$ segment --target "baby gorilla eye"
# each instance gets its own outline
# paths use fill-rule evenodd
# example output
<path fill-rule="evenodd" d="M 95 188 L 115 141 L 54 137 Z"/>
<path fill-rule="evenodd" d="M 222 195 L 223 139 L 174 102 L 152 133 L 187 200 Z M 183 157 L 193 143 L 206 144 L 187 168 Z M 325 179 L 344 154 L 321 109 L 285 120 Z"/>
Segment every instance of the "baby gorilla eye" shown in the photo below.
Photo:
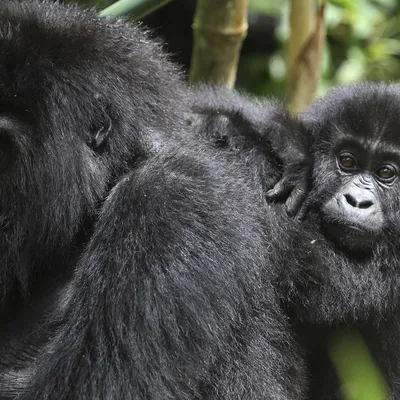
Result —
<path fill-rule="evenodd" d="M 387 165 L 383 166 L 377 170 L 376 175 L 380 178 L 385 181 L 389 181 L 393 180 L 396 176 L 397 172 L 395 168 L 391 165 Z"/>
<path fill-rule="evenodd" d="M 352 154 L 348 153 L 344 153 L 340 155 L 339 160 L 339 165 L 343 170 L 347 170 L 356 168 L 357 164 L 356 160 Z"/>

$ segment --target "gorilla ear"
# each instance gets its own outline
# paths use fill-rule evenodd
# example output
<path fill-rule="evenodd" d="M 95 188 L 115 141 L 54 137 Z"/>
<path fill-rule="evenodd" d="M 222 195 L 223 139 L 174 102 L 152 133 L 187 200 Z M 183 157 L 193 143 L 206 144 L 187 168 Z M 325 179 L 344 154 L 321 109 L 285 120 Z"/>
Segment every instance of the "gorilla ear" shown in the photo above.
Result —
<path fill-rule="evenodd" d="M 112 128 L 112 121 L 108 113 L 104 112 L 101 118 L 97 120 L 92 124 L 91 131 L 92 140 L 91 145 L 92 150 L 98 150 L 107 140 L 111 132 Z"/>

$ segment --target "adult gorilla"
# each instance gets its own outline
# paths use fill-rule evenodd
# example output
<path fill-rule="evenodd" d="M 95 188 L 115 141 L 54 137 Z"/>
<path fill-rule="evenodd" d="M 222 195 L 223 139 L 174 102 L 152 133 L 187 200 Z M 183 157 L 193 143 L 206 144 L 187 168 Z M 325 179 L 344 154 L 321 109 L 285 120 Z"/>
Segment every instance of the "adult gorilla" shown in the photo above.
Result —
<path fill-rule="evenodd" d="M 337 380 L 327 353 L 333 333 L 340 327 L 347 326 L 358 329 L 367 341 L 372 352 L 387 379 L 393 398 L 400 398 L 399 335 L 398 309 L 400 293 L 400 139 L 399 135 L 400 85 L 360 84 L 334 90 L 306 111 L 303 118 L 309 137 L 314 143 L 310 145 L 311 173 L 308 185 L 310 189 L 305 205 L 310 209 L 303 223 L 291 220 L 275 206 L 267 211 L 269 252 L 268 263 L 278 269 L 279 277 L 273 284 L 281 292 L 281 300 L 293 323 L 299 345 L 304 349 L 311 378 L 311 385 L 308 399 L 342 399 Z M 193 121 L 200 135 L 206 135 L 216 148 L 242 162 L 261 192 L 275 182 L 270 179 L 279 174 L 279 166 L 273 162 L 273 152 L 262 142 L 270 133 L 270 117 L 267 113 L 263 124 L 262 106 L 250 105 L 247 99 L 236 94 L 211 93 L 208 89 L 198 91 L 194 108 L 199 114 Z M 300 181 L 307 168 L 302 167 L 297 178 L 293 168 L 290 176 Z M 288 147 L 284 154 L 287 160 L 295 149 Z M 298 143 L 299 137 L 294 137 L 292 144 Z M 304 182 L 299 188 L 308 188 Z"/>
<path fill-rule="evenodd" d="M 269 224 L 265 199 L 240 162 L 235 162 L 190 132 L 182 115 L 190 114 L 188 95 L 179 75 L 162 53 L 159 46 L 136 26 L 99 19 L 94 12 L 35 0 L 23 2 L 0 0 L 0 299 L 0 398 L 68 400 L 91 399 L 302 399 L 303 389 L 302 367 L 271 283 L 279 273 L 267 263 L 268 244 L 265 232 Z M 286 156 L 281 138 L 301 128 L 284 113 L 276 110 L 270 145 L 289 166 L 295 162 Z M 286 177 L 281 188 L 292 190 Z M 299 152 L 288 153 L 297 160 Z"/>

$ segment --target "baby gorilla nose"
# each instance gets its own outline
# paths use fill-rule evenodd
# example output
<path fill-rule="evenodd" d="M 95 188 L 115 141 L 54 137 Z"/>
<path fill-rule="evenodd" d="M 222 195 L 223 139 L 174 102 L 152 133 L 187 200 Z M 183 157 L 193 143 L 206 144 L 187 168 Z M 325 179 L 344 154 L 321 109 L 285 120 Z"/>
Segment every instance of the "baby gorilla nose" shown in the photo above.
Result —
<path fill-rule="evenodd" d="M 374 197 L 373 195 L 369 195 L 370 192 L 362 191 L 360 189 L 360 193 L 348 193 L 344 194 L 344 197 L 348 204 L 352 207 L 362 209 L 368 209 L 374 206 Z"/>
<path fill-rule="evenodd" d="M 351 184 L 346 188 L 346 190 L 337 196 L 337 207 L 336 211 L 337 215 L 342 221 L 344 225 L 348 225 L 365 231 L 376 231 L 381 229 L 383 220 L 380 215 L 380 209 L 375 192 L 374 188 Z"/>

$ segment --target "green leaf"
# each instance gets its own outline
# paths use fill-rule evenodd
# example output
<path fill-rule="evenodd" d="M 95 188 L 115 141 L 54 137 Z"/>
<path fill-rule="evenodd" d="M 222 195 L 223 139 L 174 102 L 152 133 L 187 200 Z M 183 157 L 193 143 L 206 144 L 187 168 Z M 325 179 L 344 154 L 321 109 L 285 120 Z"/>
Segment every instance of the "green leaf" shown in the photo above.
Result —
<path fill-rule="evenodd" d="M 117 17 L 131 13 L 132 13 L 135 19 L 140 19 L 149 14 L 153 12 L 157 9 L 170 2 L 172 0 L 119 0 L 99 13 L 99 15 L 103 17 L 107 16 L 112 17 Z"/>
<path fill-rule="evenodd" d="M 348 329 L 341 329 L 332 336 L 329 345 L 329 354 L 334 364 L 341 382 L 341 390 L 346 400 L 389 400 L 389 393 L 384 379 L 379 369 L 369 353 L 368 348 L 362 337 L 357 331 Z"/>

